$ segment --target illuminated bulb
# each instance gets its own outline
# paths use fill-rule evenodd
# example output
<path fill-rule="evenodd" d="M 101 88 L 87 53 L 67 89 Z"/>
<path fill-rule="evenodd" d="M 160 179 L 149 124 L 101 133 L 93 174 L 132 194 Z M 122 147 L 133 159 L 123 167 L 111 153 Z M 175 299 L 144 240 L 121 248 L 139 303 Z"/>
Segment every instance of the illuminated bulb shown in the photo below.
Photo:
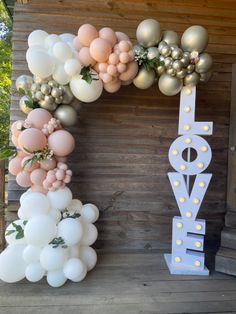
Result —
<path fill-rule="evenodd" d="M 176 181 L 173 182 L 173 184 L 175 187 L 179 187 L 180 183 L 177 179 Z"/>
<path fill-rule="evenodd" d="M 203 128 L 204 131 L 209 131 L 209 126 L 208 125 L 204 125 Z"/>
<path fill-rule="evenodd" d="M 206 146 L 202 146 L 201 149 L 202 152 L 206 152 L 208 150 Z"/>
<path fill-rule="evenodd" d="M 202 228 L 203 227 L 199 224 L 198 223 L 195 227 L 196 230 L 200 231 Z"/>
<path fill-rule="evenodd" d="M 190 94 L 191 96 L 192 91 L 190 87 L 185 87 L 185 91 L 184 89 L 185 93 L 185 95 L 189 96 Z"/>
<path fill-rule="evenodd" d="M 173 148 L 172 153 L 174 156 L 178 155 L 178 150 L 174 149 Z"/>
<path fill-rule="evenodd" d="M 187 211 L 185 215 L 186 215 L 187 218 L 189 218 L 193 215 L 192 214 L 190 211 Z"/>
<path fill-rule="evenodd" d="M 198 168 L 201 169 L 205 166 L 204 165 L 202 162 L 199 162 L 197 165 Z"/>
<path fill-rule="evenodd" d="M 190 129 L 190 125 L 189 124 L 185 124 L 184 126 L 184 130 L 187 131 L 191 130 Z"/>
<path fill-rule="evenodd" d="M 184 197 L 180 197 L 179 200 L 180 203 L 184 203 L 185 202 L 185 198 Z"/>
<path fill-rule="evenodd" d="M 177 256 L 176 258 L 175 256 L 175 262 L 180 263 L 181 262 L 181 258 Z"/>
<path fill-rule="evenodd" d="M 184 108 L 184 112 L 187 113 L 189 113 L 191 111 L 191 107 L 189 106 L 185 106 Z"/>
<path fill-rule="evenodd" d="M 182 245 L 182 240 L 176 240 L 176 244 L 178 245 Z"/>
<path fill-rule="evenodd" d="M 195 241 L 195 246 L 198 248 L 202 247 L 201 246 L 201 242 L 197 241 L 196 243 Z"/>
<path fill-rule="evenodd" d="M 178 229 L 181 229 L 183 226 L 183 224 L 181 223 L 177 223 L 176 225 Z"/>
<path fill-rule="evenodd" d="M 200 186 L 198 187 L 204 188 L 205 187 L 205 183 L 202 181 L 200 181 L 198 185 Z"/>
<path fill-rule="evenodd" d="M 199 261 L 195 261 L 195 263 L 194 263 L 196 267 L 200 267 L 201 266 L 201 262 Z"/>
<path fill-rule="evenodd" d="M 185 141 L 186 144 L 190 144 L 192 141 L 190 138 L 186 138 Z"/>
<path fill-rule="evenodd" d="M 193 201 L 194 204 L 199 204 L 199 199 L 198 198 L 194 198 Z"/>
<path fill-rule="evenodd" d="M 180 170 L 183 171 L 186 169 L 185 165 L 180 165 Z"/>

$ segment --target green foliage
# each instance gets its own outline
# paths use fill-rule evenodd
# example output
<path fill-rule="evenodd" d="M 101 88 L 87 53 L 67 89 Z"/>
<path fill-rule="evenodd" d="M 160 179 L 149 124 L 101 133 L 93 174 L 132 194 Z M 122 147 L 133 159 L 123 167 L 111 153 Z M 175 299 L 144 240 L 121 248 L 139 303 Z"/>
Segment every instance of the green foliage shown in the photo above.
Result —
<path fill-rule="evenodd" d="M 94 73 L 91 71 L 91 67 L 90 65 L 88 66 L 84 66 L 81 70 L 80 75 L 82 75 L 82 79 L 86 81 L 89 84 L 91 84 L 93 80 L 98 80 L 98 78 L 94 76 L 96 76 L 98 75 Z"/>
<path fill-rule="evenodd" d="M 52 244 L 52 247 L 55 248 L 59 247 L 60 245 L 62 248 L 66 248 L 68 247 L 65 243 L 64 239 L 61 237 L 57 237 L 59 238 L 55 238 L 48 244 Z"/>
<path fill-rule="evenodd" d="M 17 225 L 16 223 L 12 222 L 12 227 L 13 225 L 14 229 L 6 231 L 5 235 L 8 236 L 14 233 L 15 233 L 15 239 L 20 239 L 24 237 L 24 230 L 21 225 Z M 27 221 L 23 221 L 23 224 L 26 225 L 27 223 Z"/>
<path fill-rule="evenodd" d="M 11 81 L 11 35 L 12 23 L 2 2 L 0 0 L 0 148 L 8 147 L 9 125 L 9 113 L 10 103 Z"/>

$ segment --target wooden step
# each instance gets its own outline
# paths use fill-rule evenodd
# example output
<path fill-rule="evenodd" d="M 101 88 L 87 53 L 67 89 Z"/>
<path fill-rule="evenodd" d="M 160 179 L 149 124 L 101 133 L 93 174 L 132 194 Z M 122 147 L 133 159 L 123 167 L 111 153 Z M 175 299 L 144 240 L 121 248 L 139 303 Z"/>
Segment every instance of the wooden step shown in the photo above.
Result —
<path fill-rule="evenodd" d="M 230 228 L 226 227 L 222 230 L 221 237 L 221 246 L 226 248 L 235 249 L 236 251 L 236 229 L 234 228 Z"/>
<path fill-rule="evenodd" d="M 217 253 L 215 260 L 215 270 L 219 272 L 222 272 L 227 274 L 236 276 L 236 250 L 223 247 L 221 247 Z"/>
<path fill-rule="evenodd" d="M 228 227 L 232 228 L 236 228 L 236 212 L 232 210 L 228 210 L 225 217 L 225 226 Z"/>

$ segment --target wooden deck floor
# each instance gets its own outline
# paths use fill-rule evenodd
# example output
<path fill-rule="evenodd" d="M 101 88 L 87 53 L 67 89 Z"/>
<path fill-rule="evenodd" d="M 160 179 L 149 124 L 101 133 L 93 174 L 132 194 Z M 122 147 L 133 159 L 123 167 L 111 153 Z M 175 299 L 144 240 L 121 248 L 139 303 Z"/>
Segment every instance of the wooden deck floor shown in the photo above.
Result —
<path fill-rule="evenodd" d="M 17 284 L 0 284 L 0 313 L 8 314 L 12 313 L 17 314 L 49 314 L 66 314 L 139 314 L 174 313 L 236 313 L 236 278 L 218 273 L 212 273 L 210 277 L 176 276 L 170 276 L 161 254 L 140 254 L 104 254 L 99 256 L 99 261 L 96 269 L 87 276 L 84 282 L 77 284 L 69 282 L 64 286 L 58 289 L 50 288 L 45 281 L 35 284 L 30 284 L 25 280 Z"/>

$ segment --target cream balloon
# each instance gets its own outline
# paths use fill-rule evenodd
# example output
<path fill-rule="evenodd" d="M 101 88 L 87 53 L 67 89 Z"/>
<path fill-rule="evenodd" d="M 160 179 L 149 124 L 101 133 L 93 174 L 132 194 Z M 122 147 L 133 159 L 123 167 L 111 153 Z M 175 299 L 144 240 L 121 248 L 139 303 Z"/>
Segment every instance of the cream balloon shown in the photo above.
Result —
<path fill-rule="evenodd" d="M 88 204 L 83 205 L 80 212 L 81 215 L 84 220 L 90 223 L 92 223 L 96 222 L 99 217 L 99 211 L 97 207 L 97 206 L 88 203 Z"/>
<path fill-rule="evenodd" d="M 179 41 L 180 41 L 179 37 L 177 33 L 171 30 L 167 30 L 163 32 L 162 41 L 164 41 L 169 45 L 179 45 Z"/>
<path fill-rule="evenodd" d="M 21 204 L 22 211 L 25 217 L 29 218 L 28 219 L 32 217 L 48 213 L 50 209 L 50 203 L 48 199 L 44 194 L 37 192 L 33 192 L 27 195 L 26 195 Z"/>
<path fill-rule="evenodd" d="M 42 30 L 34 30 L 33 33 L 32 31 L 28 37 L 28 45 L 29 47 L 35 45 L 44 46 L 44 42 L 48 35 L 48 33 Z"/>
<path fill-rule="evenodd" d="M 137 88 L 142 89 L 147 89 L 152 86 L 155 80 L 155 72 L 152 70 L 147 71 L 143 66 L 139 71 L 136 77 L 134 78 L 133 83 Z"/>
<path fill-rule="evenodd" d="M 70 79 L 70 78 L 66 73 L 64 69 L 64 65 L 62 64 L 57 64 L 54 70 L 53 75 L 52 75 L 54 80 L 58 83 L 62 85 L 65 85 L 69 83 Z"/>
<path fill-rule="evenodd" d="M 161 35 L 160 23 L 153 19 L 147 19 L 145 20 L 144 20 L 139 24 L 137 29 L 136 32 L 136 36 L 139 43 L 140 44 L 145 47 L 149 47 L 157 45 L 157 43 L 160 41 Z"/>
<path fill-rule="evenodd" d="M 60 42 L 60 39 L 58 35 L 54 34 L 49 34 L 51 35 L 48 35 L 45 39 L 44 43 L 46 48 L 49 49 L 53 47 L 55 43 L 56 44 L 58 42 Z"/>
<path fill-rule="evenodd" d="M 72 43 L 74 39 L 76 36 L 74 34 L 68 33 L 62 33 L 64 34 L 60 34 L 59 37 L 61 41 L 68 43 Z"/>
<path fill-rule="evenodd" d="M 80 213 L 83 206 L 82 202 L 80 200 L 76 199 L 72 199 L 72 200 L 68 207 L 67 206 L 68 211 L 75 213 L 76 211 L 76 213 Z"/>
<path fill-rule="evenodd" d="M 53 73 L 55 65 L 53 58 L 43 51 L 34 51 L 34 50 L 29 54 L 28 59 L 28 65 L 29 69 L 33 74 L 38 76 L 41 78 L 45 78 L 49 77 Z"/>
<path fill-rule="evenodd" d="M 73 58 L 66 60 L 66 61 L 64 65 L 64 69 L 67 75 L 71 77 L 75 76 L 75 75 L 80 73 L 81 69 L 81 65 L 77 59 L 74 59 Z"/>
<path fill-rule="evenodd" d="M 53 53 L 56 58 L 61 62 L 65 62 L 68 59 L 72 57 L 72 51 L 70 47 L 67 43 L 63 42 L 58 42 L 53 45 Z"/>
<path fill-rule="evenodd" d="M 59 120 L 63 126 L 67 126 L 66 127 L 75 125 L 77 121 L 77 113 L 75 109 L 72 106 L 68 105 L 60 105 L 57 109 L 54 114 L 55 118 Z"/>
<path fill-rule="evenodd" d="M 184 51 L 193 52 L 191 51 L 196 51 L 200 53 L 205 49 L 208 43 L 208 35 L 207 30 L 203 27 L 198 25 L 194 25 L 185 30 L 185 31 L 182 36 L 181 41 L 181 45 Z"/>
<path fill-rule="evenodd" d="M 199 73 L 205 73 L 209 71 L 212 66 L 213 62 L 211 55 L 210 55 L 207 53 L 204 53 L 200 54 L 199 60 L 196 64 L 195 67 L 195 71 Z"/>
<path fill-rule="evenodd" d="M 181 90 L 183 86 L 183 83 L 181 79 L 174 77 L 173 77 L 165 73 L 160 76 L 158 84 L 159 86 L 160 91 L 167 96 L 172 96 L 178 94 Z"/>
<path fill-rule="evenodd" d="M 61 188 L 55 191 L 49 191 L 47 195 L 48 198 L 51 204 L 51 207 L 58 210 L 63 210 L 71 203 L 72 199 L 72 194 L 71 190 L 67 187 L 63 187 L 65 188 Z"/>

